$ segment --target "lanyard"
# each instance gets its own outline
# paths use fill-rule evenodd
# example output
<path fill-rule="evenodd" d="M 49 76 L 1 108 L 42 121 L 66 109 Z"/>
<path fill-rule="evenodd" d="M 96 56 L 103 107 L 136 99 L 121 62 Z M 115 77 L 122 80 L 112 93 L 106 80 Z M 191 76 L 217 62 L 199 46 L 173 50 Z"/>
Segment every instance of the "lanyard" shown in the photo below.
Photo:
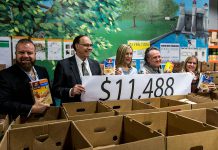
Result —
<path fill-rule="evenodd" d="M 38 81 L 39 79 L 38 75 L 34 67 L 32 68 L 35 75 L 35 79 L 32 77 L 30 73 L 26 72 L 25 72 L 31 81 Z"/>

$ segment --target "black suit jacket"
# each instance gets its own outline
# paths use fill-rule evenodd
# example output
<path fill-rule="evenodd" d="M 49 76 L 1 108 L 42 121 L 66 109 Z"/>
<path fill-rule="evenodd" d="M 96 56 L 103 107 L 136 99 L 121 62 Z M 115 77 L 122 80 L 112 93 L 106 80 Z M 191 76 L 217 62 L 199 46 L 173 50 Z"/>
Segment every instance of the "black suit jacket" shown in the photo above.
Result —
<path fill-rule="evenodd" d="M 30 81 L 29 77 L 26 74 L 17 64 L 14 65 L 0 72 L 0 114 L 9 114 L 14 118 L 18 116 L 19 115 L 26 117 L 30 111 L 33 104 L 34 104 L 34 100 L 30 89 L 31 88 L 29 83 Z M 39 79 L 47 78 L 49 80 L 48 72 L 45 68 L 37 66 L 34 66 L 37 72 Z"/>
<path fill-rule="evenodd" d="M 53 95 L 58 98 L 62 100 L 62 103 L 71 102 L 81 102 L 80 95 L 77 95 L 73 97 L 69 97 L 69 90 L 76 84 L 82 84 L 82 82 L 80 76 L 79 71 L 76 60 L 75 56 L 72 56 L 72 57 L 62 60 L 57 63 L 56 68 L 54 74 L 54 79 L 52 89 L 53 87 Z M 88 59 L 89 64 L 92 75 L 101 75 L 101 69 L 99 64 L 97 61 L 90 59 Z"/>

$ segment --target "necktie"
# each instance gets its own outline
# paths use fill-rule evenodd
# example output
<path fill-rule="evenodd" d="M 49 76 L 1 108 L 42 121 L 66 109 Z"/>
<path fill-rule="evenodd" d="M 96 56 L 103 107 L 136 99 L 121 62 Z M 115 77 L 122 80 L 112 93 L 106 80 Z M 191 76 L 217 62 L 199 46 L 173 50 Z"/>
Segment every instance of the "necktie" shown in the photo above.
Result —
<path fill-rule="evenodd" d="M 85 62 L 82 62 L 81 66 L 82 64 L 82 70 L 83 76 L 88 76 L 89 74 L 88 69 L 87 71 Z"/>

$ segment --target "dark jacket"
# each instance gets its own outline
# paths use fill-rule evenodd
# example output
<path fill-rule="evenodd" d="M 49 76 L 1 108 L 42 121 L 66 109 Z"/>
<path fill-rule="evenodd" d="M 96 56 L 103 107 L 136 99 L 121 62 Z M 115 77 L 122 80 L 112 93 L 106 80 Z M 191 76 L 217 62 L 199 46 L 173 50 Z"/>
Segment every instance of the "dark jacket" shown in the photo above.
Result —
<path fill-rule="evenodd" d="M 17 65 L 16 64 L 0 72 L 0 114 L 7 114 L 12 115 L 12 119 L 18 116 L 19 115 L 23 116 L 27 116 L 30 111 L 33 104 L 34 104 L 34 100 L 31 91 L 30 83 L 29 85 L 30 80 L 26 73 Z M 47 78 L 49 80 L 48 72 L 45 68 L 37 66 L 34 66 L 37 72 L 39 79 Z"/>
<path fill-rule="evenodd" d="M 76 60 L 75 56 L 72 56 L 72 57 L 62 60 L 57 63 L 56 68 L 54 74 L 54 79 L 52 89 L 53 87 L 53 95 L 57 98 L 61 99 L 62 101 L 62 103 L 71 102 L 81 102 L 80 95 L 77 95 L 73 97 L 69 97 L 69 92 L 72 87 L 74 87 L 75 84 L 82 84 L 82 82 L 80 76 L 79 71 Z M 89 64 L 92 75 L 101 75 L 101 69 L 99 64 L 97 61 L 90 59 L 88 59 Z"/>

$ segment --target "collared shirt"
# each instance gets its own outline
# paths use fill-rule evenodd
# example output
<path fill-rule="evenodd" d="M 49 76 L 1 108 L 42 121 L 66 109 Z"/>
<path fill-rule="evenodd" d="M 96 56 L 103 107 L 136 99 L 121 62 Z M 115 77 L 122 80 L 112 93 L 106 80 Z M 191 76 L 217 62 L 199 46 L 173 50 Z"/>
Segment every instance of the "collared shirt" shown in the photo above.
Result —
<path fill-rule="evenodd" d="M 122 71 L 122 74 L 120 75 L 129 75 L 138 74 L 137 69 L 135 67 L 131 66 L 127 72 L 124 68 L 120 67 L 120 69 L 119 67 L 120 71 Z"/>
<path fill-rule="evenodd" d="M 75 56 L 77 64 L 79 71 L 80 77 L 84 76 L 83 75 L 82 70 L 82 65 L 81 65 L 83 61 L 75 54 Z M 87 59 L 83 62 L 85 62 L 86 68 L 89 73 L 89 76 L 93 75 L 92 74 L 89 64 L 88 59 Z"/>
<path fill-rule="evenodd" d="M 32 68 L 35 75 L 35 79 L 27 72 L 25 71 L 21 68 L 27 75 L 31 81 L 38 81 L 39 79 L 37 72 L 34 67 L 34 65 Z"/>
<path fill-rule="evenodd" d="M 80 78 L 83 76 L 82 69 L 82 65 L 83 61 L 78 57 L 76 53 L 75 52 L 75 57 L 77 65 L 79 70 Z M 90 76 L 92 75 L 88 60 L 87 58 L 84 62 L 85 62 L 86 68 L 89 73 L 89 77 Z M 69 97 L 74 97 L 71 95 L 71 91 L 74 89 L 72 87 L 69 91 Z"/>
<path fill-rule="evenodd" d="M 36 70 L 35 69 L 33 65 L 32 69 L 33 67 L 33 71 L 35 75 L 35 79 L 27 72 L 25 71 L 21 68 L 27 75 L 31 81 L 39 81 L 39 77 Z M 31 115 L 32 111 L 32 106 L 27 116 L 28 117 Z"/>
<path fill-rule="evenodd" d="M 158 74 L 163 73 L 163 70 L 160 68 L 153 68 L 149 65 L 148 64 L 144 64 L 143 68 L 140 70 L 140 74 Z"/>

